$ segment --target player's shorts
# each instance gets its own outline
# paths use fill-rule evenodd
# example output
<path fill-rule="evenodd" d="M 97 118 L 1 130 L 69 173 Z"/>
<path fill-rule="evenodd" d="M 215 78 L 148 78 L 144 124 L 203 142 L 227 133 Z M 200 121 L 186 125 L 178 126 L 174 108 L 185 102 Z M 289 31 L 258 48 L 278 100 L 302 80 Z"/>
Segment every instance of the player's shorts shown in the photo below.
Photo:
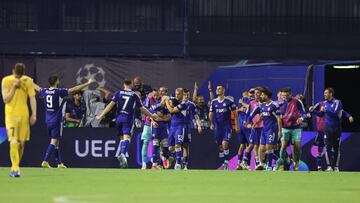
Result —
<path fill-rule="evenodd" d="M 320 147 L 324 147 L 325 145 L 325 140 L 324 140 L 325 138 L 324 137 L 325 133 L 321 131 L 318 131 L 316 137 L 315 137 L 313 145 Z"/>
<path fill-rule="evenodd" d="M 249 142 L 250 135 L 251 131 L 251 129 L 247 128 L 246 127 L 241 125 L 240 128 L 240 133 L 238 133 L 238 136 L 239 144 L 248 144 Z"/>
<path fill-rule="evenodd" d="M 149 126 L 145 125 L 144 124 L 143 129 L 141 136 L 141 140 L 148 141 L 151 139 L 152 135 L 152 128 Z"/>
<path fill-rule="evenodd" d="M 261 145 L 276 145 L 278 142 L 278 128 L 276 127 L 271 128 L 266 130 L 263 130 L 260 141 Z"/>
<path fill-rule="evenodd" d="M 118 132 L 118 136 L 120 136 L 127 135 L 132 136 L 134 128 L 133 122 L 125 121 L 118 121 L 118 118 L 116 121 L 116 128 Z"/>
<path fill-rule="evenodd" d="M 168 138 L 168 142 L 169 146 L 175 146 L 175 144 L 177 144 L 182 145 L 184 140 L 184 136 L 186 127 L 185 125 L 179 125 L 177 126 L 171 126 Z"/>
<path fill-rule="evenodd" d="M 154 139 L 158 139 L 160 141 L 164 139 L 167 139 L 168 137 L 168 129 L 167 124 L 159 124 L 159 127 L 157 128 L 153 127 L 152 130 L 152 138 Z"/>
<path fill-rule="evenodd" d="M 62 123 L 59 123 L 55 124 L 47 124 L 48 134 L 51 139 L 60 139 L 62 137 L 63 125 Z"/>
<path fill-rule="evenodd" d="M 215 126 L 215 127 L 214 131 L 216 143 L 219 145 L 221 145 L 223 141 L 229 142 L 229 141 L 231 137 L 231 125 L 227 125 L 229 126 L 221 126 L 223 127 Z"/>
<path fill-rule="evenodd" d="M 282 135 L 283 135 L 281 139 L 282 141 L 286 141 L 287 142 L 291 141 L 292 143 L 301 142 L 301 128 L 291 129 L 286 128 L 282 128 Z"/>
<path fill-rule="evenodd" d="M 10 141 L 13 139 L 20 141 L 26 141 L 30 140 L 30 123 L 29 116 L 5 116 L 5 123 L 7 131 L 8 136 L 8 140 Z"/>
<path fill-rule="evenodd" d="M 251 130 L 249 140 L 249 144 L 259 145 L 261 136 L 262 136 L 263 130 L 263 128 L 256 128 L 252 129 L 249 130 Z"/>

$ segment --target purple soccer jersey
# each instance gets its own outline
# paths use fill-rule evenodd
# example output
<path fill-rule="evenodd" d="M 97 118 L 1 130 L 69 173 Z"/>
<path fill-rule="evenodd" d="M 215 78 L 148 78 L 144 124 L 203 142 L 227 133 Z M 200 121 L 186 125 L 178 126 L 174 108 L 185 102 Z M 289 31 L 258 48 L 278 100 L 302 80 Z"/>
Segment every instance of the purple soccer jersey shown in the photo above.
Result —
<path fill-rule="evenodd" d="M 209 111 L 214 113 L 214 121 L 215 127 L 226 126 L 230 126 L 231 128 L 231 112 L 236 109 L 236 104 L 232 101 L 230 99 L 226 98 L 225 97 L 223 101 L 221 101 L 217 98 L 213 100 L 212 101 Z"/>
<path fill-rule="evenodd" d="M 62 110 L 63 104 L 62 99 L 67 96 L 68 96 L 68 89 L 64 88 L 41 88 L 40 93 L 41 97 L 44 99 L 45 103 L 46 112 L 45 121 L 48 127 L 56 125 L 60 125 L 60 124 L 62 120 Z"/>
<path fill-rule="evenodd" d="M 219 101 L 218 97 L 217 99 L 212 100 L 212 102 L 210 108 L 210 112 L 214 112 L 214 133 L 217 144 L 221 144 L 224 141 L 228 141 L 230 140 L 231 128 L 231 112 L 236 109 L 236 104 L 229 99 L 225 97 L 223 101 Z"/>
<path fill-rule="evenodd" d="M 130 90 L 122 90 L 117 92 L 113 95 L 111 100 L 116 103 L 117 108 L 116 115 L 117 117 L 121 116 L 129 118 L 132 122 L 134 115 L 135 109 L 143 106 L 139 96 L 134 92 Z"/>
<path fill-rule="evenodd" d="M 263 103 L 254 110 L 250 115 L 249 120 L 252 120 L 253 117 L 258 114 L 262 116 L 263 123 L 264 125 L 263 129 L 266 131 L 275 127 L 277 127 L 277 117 L 280 116 L 280 110 L 278 104 L 274 102 L 270 102 L 269 104 Z"/>
<path fill-rule="evenodd" d="M 117 108 L 116 115 L 116 126 L 119 133 L 119 137 L 125 134 L 130 135 L 132 135 L 134 118 L 135 114 L 135 110 L 143 106 L 139 96 L 134 92 L 130 90 L 122 90 L 117 92 L 113 95 L 111 100 L 116 103 Z"/>
<path fill-rule="evenodd" d="M 188 113 L 187 109 L 188 107 L 186 103 L 186 102 L 183 101 L 177 105 L 176 104 L 176 108 L 180 111 L 176 113 L 172 113 L 171 123 L 170 128 L 168 139 L 169 146 L 173 146 L 176 144 L 182 144 L 184 140 L 185 131 L 186 129 L 186 117 Z"/>
<path fill-rule="evenodd" d="M 187 101 L 186 103 L 188 107 L 188 109 L 187 107 L 188 113 L 186 117 L 186 123 L 189 125 L 193 124 L 194 127 L 195 125 L 195 115 L 199 115 L 199 112 L 194 103 L 190 101 Z"/>
<path fill-rule="evenodd" d="M 188 110 L 188 105 L 186 104 L 187 103 L 182 101 L 182 102 L 177 105 L 176 108 L 180 111 L 172 114 L 171 123 L 172 126 L 181 125 L 187 124 L 186 123 L 186 118 L 188 114 L 187 108 Z"/>
<path fill-rule="evenodd" d="M 261 115 L 264 127 L 263 126 L 263 131 L 261 136 L 260 139 L 261 144 L 276 144 L 278 132 L 278 126 L 277 119 L 280 115 L 279 105 L 275 102 L 271 102 L 267 104 L 266 103 L 262 103 L 260 107 L 259 105 L 250 115 L 249 120 L 252 120 L 253 117 L 258 114 Z"/>

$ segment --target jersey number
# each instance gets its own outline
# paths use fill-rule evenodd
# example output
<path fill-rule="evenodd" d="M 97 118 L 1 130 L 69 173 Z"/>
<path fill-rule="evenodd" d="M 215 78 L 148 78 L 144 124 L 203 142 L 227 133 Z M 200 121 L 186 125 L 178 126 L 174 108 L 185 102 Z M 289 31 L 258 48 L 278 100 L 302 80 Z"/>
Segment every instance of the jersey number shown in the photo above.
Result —
<path fill-rule="evenodd" d="M 53 102 L 52 95 L 47 95 L 46 98 L 46 102 L 47 108 L 53 108 Z"/>
<path fill-rule="evenodd" d="M 128 96 L 122 96 L 122 97 L 125 101 L 124 106 L 123 104 L 122 110 L 126 110 L 125 109 L 129 101 L 130 97 Z"/>

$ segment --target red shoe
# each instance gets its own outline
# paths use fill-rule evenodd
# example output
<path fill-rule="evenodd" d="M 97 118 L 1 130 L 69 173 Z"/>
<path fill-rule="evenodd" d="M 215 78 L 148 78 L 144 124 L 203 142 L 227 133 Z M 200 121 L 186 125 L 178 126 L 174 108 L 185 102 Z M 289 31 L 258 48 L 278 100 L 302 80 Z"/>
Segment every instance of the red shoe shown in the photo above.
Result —
<path fill-rule="evenodd" d="M 170 164 L 168 159 L 164 159 L 163 162 L 163 166 L 165 169 L 169 169 L 170 168 Z"/>
<path fill-rule="evenodd" d="M 158 170 L 158 169 L 157 165 L 152 165 L 151 170 Z"/>

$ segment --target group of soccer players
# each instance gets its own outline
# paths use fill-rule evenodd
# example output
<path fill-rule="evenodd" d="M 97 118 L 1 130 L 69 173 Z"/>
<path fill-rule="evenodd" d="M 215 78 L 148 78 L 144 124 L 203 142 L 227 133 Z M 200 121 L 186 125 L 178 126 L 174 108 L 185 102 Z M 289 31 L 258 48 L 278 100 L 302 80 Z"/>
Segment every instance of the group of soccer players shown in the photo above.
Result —
<path fill-rule="evenodd" d="M 323 148 L 326 144 L 327 171 L 339 171 L 341 120 L 343 115 L 353 122 L 351 115 L 342 110 L 341 101 L 334 98 L 334 90 L 330 88 L 325 89 L 324 96 L 325 100 L 309 108 L 309 114 L 307 114 L 303 104 L 300 100 L 292 96 L 290 88 L 284 88 L 278 91 L 278 101 L 272 101 L 272 91 L 266 87 L 256 87 L 244 92 L 237 106 L 229 96 L 225 96 L 225 85 L 216 85 L 216 98 L 211 101 L 209 113 L 210 123 L 210 129 L 214 131 L 215 141 L 218 146 L 219 157 L 225 170 L 228 169 L 229 158 L 229 142 L 231 134 L 235 132 L 239 136 L 238 165 L 238 170 L 249 170 L 252 150 L 255 154 L 256 170 L 282 170 L 287 169 L 291 159 L 294 163 L 294 171 L 299 169 L 301 153 L 301 123 L 314 113 L 323 123 L 319 122 L 317 128 L 319 132 L 315 142 L 319 147 L 319 156 L 317 160 L 321 165 L 321 157 Z M 125 80 L 123 84 L 124 88 L 113 95 L 111 101 L 96 119 L 102 120 L 109 111 L 116 106 L 116 127 L 120 141 L 121 152 L 118 158 L 121 168 L 127 168 L 128 150 L 134 127 L 134 119 L 136 110 L 140 110 L 146 117 L 143 133 L 150 134 L 153 145 L 152 154 L 152 169 L 170 168 L 175 159 L 174 170 L 188 169 L 189 151 L 191 140 L 191 127 L 197 128 L 200 135 L 202 131 L 201 125 L 196 106 L 190 100 L 190 91 L 183 88 L 176 88 L 174 96 L 168 96 L 166 87 L 155 89 L 148 96 L 144 106 L 137 92 L 132 91 L 132 80 Z M 5 105 L 6 125 L 8 137 L 10 144 L 10 156 L 12 164 L 10 177 L 20 177 L 20 170 L 19 165 L 23 154 L 25 142 L 29 140 L 30 134 L 29 123 L 33 125 L 36 121 L 36 110 L 35 89 L 44 100 L 46 112 L 46 123 L 50 140 L 41 167 L 50 168 L 49 160 L 54 153 L 58 168 L 66 168 L 61 159 L 59 147 L 62 125 L 62 107 L 64 103 L 61 99 L 69 94 L 73 94 L 91 84 L 93 80 L 68 89 L 58 87 L 60 81 L 57 76 L 49 76 L 49 88 L 42 88 L 35 84 L 31 78 L 25 75 L 25 64 L 17 63 L 13 70 L 13 74 L 2 78 L 2 94 Z M 32 115 L 29 117 L 27 102 L 29 96 Z M 292 156 L 288 155 L 286 151 L 288 145 L 292 145 Z M 142 169 L 147 169 L 146 162 L 143 162 Z M 235 124 L 232 128 L 232 119 Z M 273 164 L 276 159 L 275 167 Z"/>

